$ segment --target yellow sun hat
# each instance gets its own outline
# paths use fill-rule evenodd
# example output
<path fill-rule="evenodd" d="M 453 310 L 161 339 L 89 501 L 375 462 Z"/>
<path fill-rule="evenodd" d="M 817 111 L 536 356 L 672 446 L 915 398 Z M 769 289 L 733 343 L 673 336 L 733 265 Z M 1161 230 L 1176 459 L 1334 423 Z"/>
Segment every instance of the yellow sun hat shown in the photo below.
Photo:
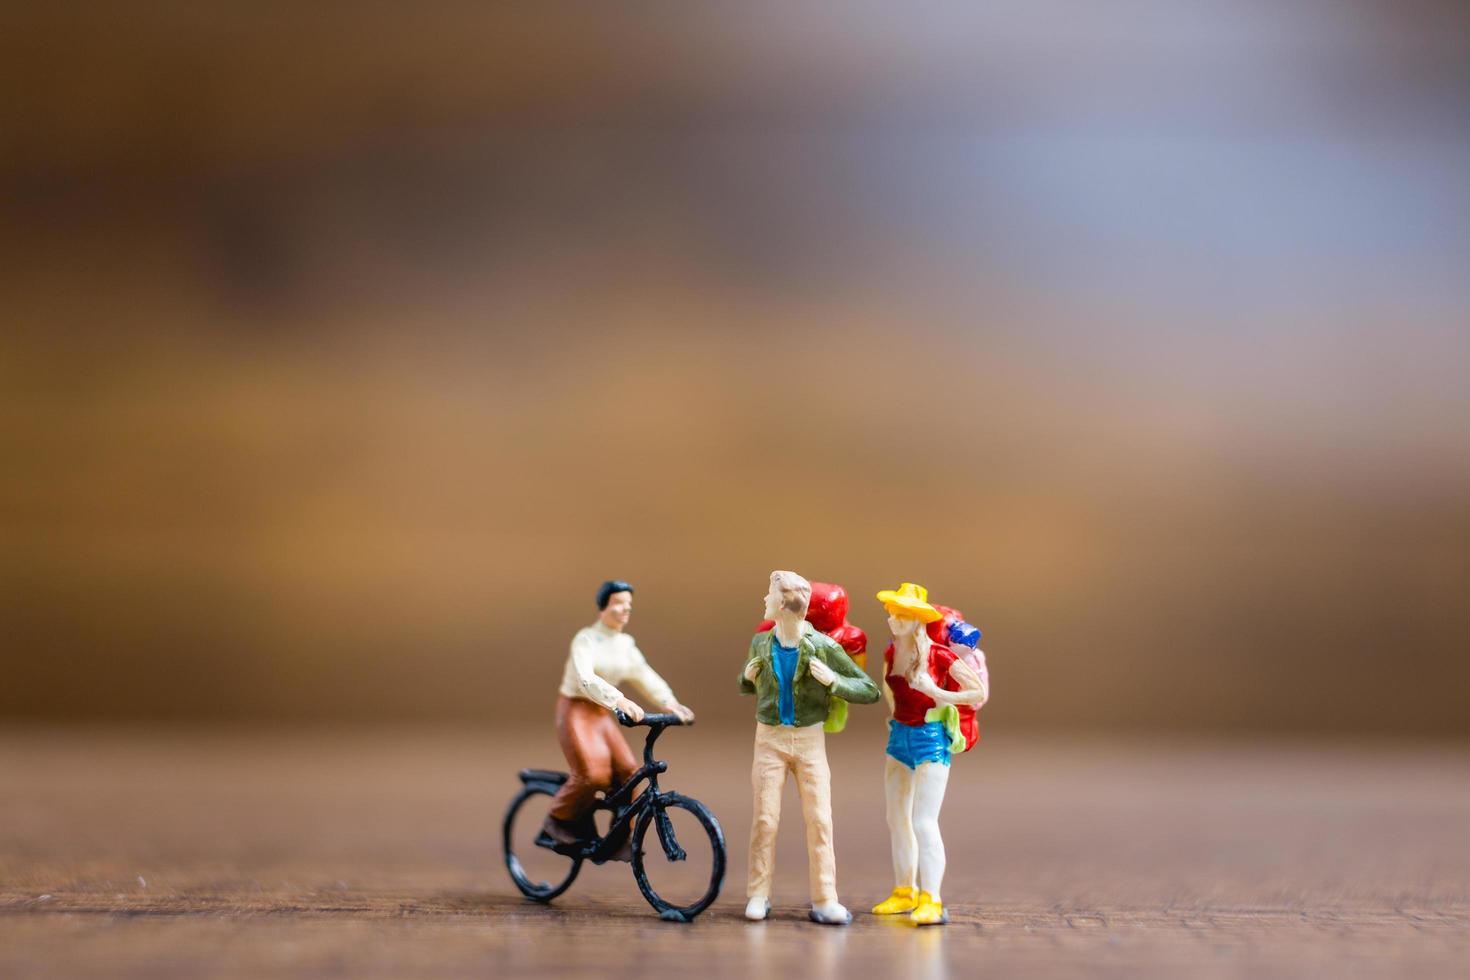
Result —
<path fill-rule="evenodd" d="M 877 593 L 877 598 L 891 614 L 915 618 L 925 623 L 934 622 L 943 619 L 943 614 L 927 601 L 928 589 L 913 583 L 902 583 L 898 590 L 884 590 Z"/>

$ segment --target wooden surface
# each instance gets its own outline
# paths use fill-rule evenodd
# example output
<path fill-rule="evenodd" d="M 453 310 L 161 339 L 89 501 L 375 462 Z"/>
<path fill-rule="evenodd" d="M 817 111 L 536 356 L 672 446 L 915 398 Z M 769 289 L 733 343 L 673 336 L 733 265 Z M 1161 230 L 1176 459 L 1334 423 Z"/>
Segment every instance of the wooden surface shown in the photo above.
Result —
<path fill-rule="evenodd" d="M 1027 973 L 1120 976 L 1466 976 L 1470 959 L 1470 752 L 1465 745 L 1074 740 L 992 736 L 956 764 L 943 817 L 951 864 L 945 890 L 954 921 L 945 929 L 919 930 L 861 913 L 846 931 L 806 923 L 799 813 L 789 790 L 773 921 L 755 926 L 742 921 L 750 733 L 697 728 L 665 736 L 666 785 L 706 800 L 722 820 L 730 843 L 731 871 L 717 905 L 691 927 L 661 923 L 641 900 L 625 865 L 587 868 L 569 893 L 549 909 L 518 899 L 500 863 L 499 822 L 520 765 L 560 765 L 550 734 L 411 730 L 234 732 L 10 731 L 0 739 L 0 976 L 628 976 L 645 967 L 668 976 L 971 976 Z M 840 891 L 856 912 L 884 896 L 891 885 L 881 795 L 881 734 L 874 726 L 832 738 Z"/>

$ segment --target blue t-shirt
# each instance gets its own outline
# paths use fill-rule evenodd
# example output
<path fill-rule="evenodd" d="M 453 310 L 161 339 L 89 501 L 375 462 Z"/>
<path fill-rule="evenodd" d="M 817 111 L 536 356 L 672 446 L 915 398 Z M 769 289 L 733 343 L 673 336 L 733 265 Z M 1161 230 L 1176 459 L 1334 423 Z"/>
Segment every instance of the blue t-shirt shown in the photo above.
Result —
<path fill-rule="evenodd" d="M 781 724 L 794 726 L 795 722 L 793 680 L 799 652 L 799 647 L 784 647 L 773 634 L 772 641 L 773 664 L 779 687 L 778 704 Z"/>

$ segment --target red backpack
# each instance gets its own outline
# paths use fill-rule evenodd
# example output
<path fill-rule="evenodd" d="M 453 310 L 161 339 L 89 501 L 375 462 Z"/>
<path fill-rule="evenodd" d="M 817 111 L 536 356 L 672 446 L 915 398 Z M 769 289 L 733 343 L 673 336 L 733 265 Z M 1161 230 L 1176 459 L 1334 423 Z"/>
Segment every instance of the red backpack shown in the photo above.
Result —
<path fill-rule="evenodd" d="M 926 630 L 932 642 L 944 646 L 954 659 L 962 659 L 984 680 L 989 678 L 983 655 L 978 649 L 949 645 L 949 626 L 966 620 L 961 612 L 948 606 L 934 604 L 934 608 L 943 614 L 943 619 L 927 624 Z M 963 739 L 963 749 L 952 744 L 952 751 L 967 752 L 978 742 L 978 708 L 973 705 L 954 705 L 957 714 L 956 725 L 958 733 Z M 950 676 L 947 662 L 941 668 L 942 677 L 935 673 L 936 665 L 931 657 L 931 675 L 942 690 L 959 690 L 959 684 Z"/>

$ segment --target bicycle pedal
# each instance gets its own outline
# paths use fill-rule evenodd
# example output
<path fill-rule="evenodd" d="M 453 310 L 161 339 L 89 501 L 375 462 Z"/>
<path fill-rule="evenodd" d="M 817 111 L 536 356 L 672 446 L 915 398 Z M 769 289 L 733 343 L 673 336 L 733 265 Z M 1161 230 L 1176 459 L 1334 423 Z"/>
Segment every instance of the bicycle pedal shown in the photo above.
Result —
<path fill-rule="evenodd" d="M 552 851 L 563 856 L 574 857 L 580 855 L 582 844 L 571 844 L 559 842 L 544 831 L 541 831 L 534 840 L 535 845 Z"/>

